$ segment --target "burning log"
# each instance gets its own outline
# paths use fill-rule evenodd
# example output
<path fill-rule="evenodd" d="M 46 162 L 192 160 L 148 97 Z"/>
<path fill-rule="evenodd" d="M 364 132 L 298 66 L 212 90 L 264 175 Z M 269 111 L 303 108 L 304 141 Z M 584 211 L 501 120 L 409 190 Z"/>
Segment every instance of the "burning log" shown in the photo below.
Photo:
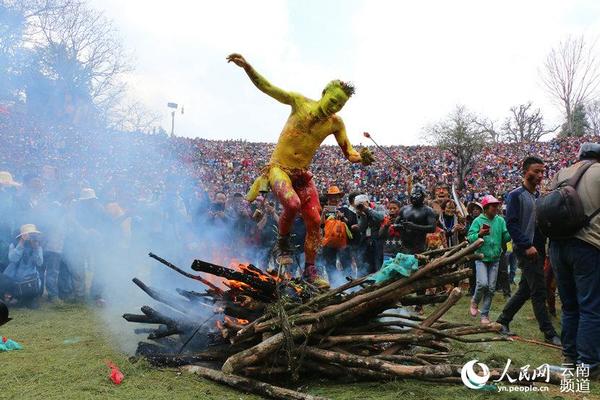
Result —
<path fill-rule="evenodd" d="M 193 270 L 207 273 L 227 279 L 227 280 L 240 282 L 255 290 L 257 290 L 267 295 L 274 295 L 276 288 L 276 286 L 272 278 L 266 278 L 266 275 L 260 274 L 262 275 L 239 272 L 201 260 L 195 260 L 192 265 Z M 250 270 L 254 270 L 256 268 L 250 268 Z"/>

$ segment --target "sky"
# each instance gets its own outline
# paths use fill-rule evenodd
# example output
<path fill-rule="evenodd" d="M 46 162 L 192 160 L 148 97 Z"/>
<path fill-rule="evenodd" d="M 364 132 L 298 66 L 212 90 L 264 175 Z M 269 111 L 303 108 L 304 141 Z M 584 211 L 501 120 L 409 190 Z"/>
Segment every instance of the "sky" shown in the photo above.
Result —
<path fill-rule="evenodd" d="M 125 46 L 131 53 L 135 69 L 127 78 L 130 98 L 138 99 L 163 117 L 161 125 L 170 130 L 170 115 L 166 102 L 175 102 L 185 107 L 185 113 L 176 115 L 175 132 L 178 136 L 275 142 L 291 110 L 257 90 L 248 79 L 243 70 L 224 60 L 232 52 L 239 52 L 274 85 L 318 99 L 325 84 L 333 78 L 355 83 L 356 93 L 340 113 L 353 143 L 365 142 L 361 132 L 368 131 L 379 143 L 410 145 L 422 142 L 424 128 L 444 118 L 458 105 L 499 122 L 507 118 L 510 107 L 530 101 L 541 108 L 549 125 L 561 123 L 560 110 L 551 100 L 541 83 L 540 72 L 548 52 L 569 35 L 585 35 L 591 42 L 600 38 L 600 0 L 463 1 L 339 0 L 222 0 L 216 1 L 92 0 L 92 6 L 105 12 L 114 23 Z"/>

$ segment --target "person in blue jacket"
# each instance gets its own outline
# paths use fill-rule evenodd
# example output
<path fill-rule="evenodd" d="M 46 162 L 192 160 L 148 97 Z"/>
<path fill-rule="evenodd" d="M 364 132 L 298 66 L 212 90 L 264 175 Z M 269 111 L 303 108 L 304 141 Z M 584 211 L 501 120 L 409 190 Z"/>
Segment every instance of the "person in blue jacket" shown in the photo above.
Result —
<path fill-rule="evenodd" d="M 543 266 L 545 255 L 545 245 L 546 239 L 536 226 L 535 203 L 539 193 L 537 189 L 543 178 L 545 171 L 544 161 L 537 157 L 531 156 L 525 159 L 522 164 L 523 180 L 522 185 L 509 193 L 506 199 L 506 218 L 507 228 L 513 241 L 513 250 L 517 258 L 517 263 L 521 271 L 521 278 L 518 289 L 506 304 L 497 320 L 502 326 L 501 334 L 514 335 L 508 328 L 516 313 L 520 310 L 527 300 L 531 299 L 534 313 L 540 330 L 544 335 L 546 342 L 560 346 L 561 342 L 554 328 L 549 316 L 546 304 L 547 295 L 544 277 Z"/>

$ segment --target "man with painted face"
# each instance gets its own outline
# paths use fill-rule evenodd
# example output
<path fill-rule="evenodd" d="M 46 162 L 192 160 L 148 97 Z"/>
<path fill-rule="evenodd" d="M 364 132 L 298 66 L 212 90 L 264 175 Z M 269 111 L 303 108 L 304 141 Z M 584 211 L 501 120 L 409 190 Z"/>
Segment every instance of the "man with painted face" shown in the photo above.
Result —
<path fill-rule="evenodd" d="M 426 234 L 435 232 L 436 224 L 436 215 L 432 208 L 424 205 L 426 194 L 426 188 L 420 184 L 416 184 L 411 191 L 410 200 L 411 204 L 403 207 L 400 211 L 397 226 L 401 231 L 403 253 L 412 254 L 423 252 L 426 246 Z"/>
<path fill-rule="evenodd" d="M 312 283 L 317 277 L 317 270 L 315 266 L 317 251 L 321 241 L 320 225 L 321 209 L 317 188 L 308 169 L 313 157 L 323 140 L 330 135 L 334 135 L 345 157 L 352 163 L 363 162 L 361 154 L 354 150 L 348 139 L 343 121 L 336 113 L 341 110 L 347 101 L 354 93 L 354 86 L 339 80 L 330 81 L 324 89 L 320 100 L 312 100 L 298 93 L 285 91 L 271 84 L 263 77 L 239 54 L 231 54 L 226 59 L 244 69 L 250 79 L 258 89 L 282 103 L 291 106 L 291 113 L 284 127 L 268 164 L 263 168 L 262 175 L 255 181 L 247 195 L 247 200 L 252 201 L 269 185 L 284 208 L 279 220 L 278 259 L 279 264 L 288 265 L 292 263 L 290 243 L 290 231 L 296 215 L 300 212 L 306 226 L 305 249 L 305 262 L 304 277 Z"/>

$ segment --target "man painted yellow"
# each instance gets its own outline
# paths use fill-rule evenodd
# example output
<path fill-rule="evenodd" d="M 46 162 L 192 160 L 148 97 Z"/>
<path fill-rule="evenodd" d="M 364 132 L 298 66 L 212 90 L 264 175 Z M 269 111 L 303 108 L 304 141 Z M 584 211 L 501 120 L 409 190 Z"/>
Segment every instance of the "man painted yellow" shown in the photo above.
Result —
<path fill-rule="evenodd" d="M 320 219 L 321 209 L 318 192 L 308 168 L 317 150 L 326 137 L 333 134 L 347 159 L 353 163 L 364 161 L 368 162 L 373 158 L 368 154 L 360 154 L 354 150 L 347 137 L 345 127 L 341 118 L 336 115 L 354 93 L 353 85 L 337 80 L 331 81 L 324 89 L 320 100 L 312 100 L 298 93 L 285 91 L 271 84 L 263 77 L 239 54 L 232 54 L 227 57 L 228 62 L 232 62 L 244 69 L 251 80 L 258 89 L 282 103 L 291 106 L 291 113 L 281 133 L 268 165 L 264 167 L 263 174 L 253 184 L 247 196 L 248 201 L 253 201 L 258 195 L 260 189 L 268 184 L 284 207 L 279 220 L 279 253 L 278 262 L 282 264 L 291 264 L 291 251 L 289 241 L 289 234 L 295 217 L 300 211 L 306 227 L 305 250 L 306 259 L 304 277 L 309 281 L 314 281 L 318 275 L 315 266 L 317 251 L 321 241 L 320 232 Z"/>

